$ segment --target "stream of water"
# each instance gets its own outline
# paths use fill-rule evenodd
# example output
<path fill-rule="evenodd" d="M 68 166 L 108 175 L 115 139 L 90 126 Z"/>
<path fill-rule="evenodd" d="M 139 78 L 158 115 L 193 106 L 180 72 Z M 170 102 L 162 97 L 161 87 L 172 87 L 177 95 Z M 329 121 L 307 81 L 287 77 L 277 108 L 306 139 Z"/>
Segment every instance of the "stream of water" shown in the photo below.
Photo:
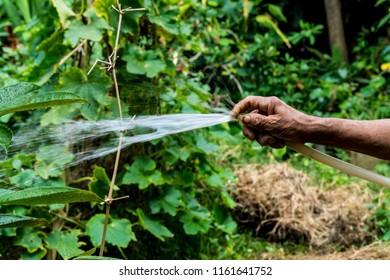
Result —
<path fill-rule="evenodd" d="M 76 165 L 81 162 L 102 157 L 117 151 L 120 132 L 124 130 L 124 135 L 122 143 L 122 149 L 136 143 L 146 142 L 174 134 L 201 128 L 208 127 L 231 121 L 233 118 L 228 114 L 177 114 L 142 116 L 123 119 L 123 121 L 117 120 L 111 120 L 89 121 L 85 120 L 67 121 L 62 125 L 49 127 L 39 131 L 30 129 L 29 126 L 22 127 L 18 133 L 14 136 L 11 147 L 11 154 L 23 150 L 31 149 L 31 152 L 36 152 L 37 146 L 55 144 L 64 147 L 73 147 L 79 145 L 85 141 L 92 142 L 99 139 L 104 139 L 103 144 L 97 147 L 91 146 L 73 152 L 75 157 L 72 161 L 70 165 Z M 53 157 L 58 159 L 62 154 L 51 151 Z"/>

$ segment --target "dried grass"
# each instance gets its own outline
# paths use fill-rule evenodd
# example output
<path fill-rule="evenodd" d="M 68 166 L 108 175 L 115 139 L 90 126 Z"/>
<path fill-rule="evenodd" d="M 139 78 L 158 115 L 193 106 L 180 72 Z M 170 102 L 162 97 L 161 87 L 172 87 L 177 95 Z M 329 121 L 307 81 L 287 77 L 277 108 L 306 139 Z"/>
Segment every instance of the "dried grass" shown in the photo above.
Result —
<path fill-rule="evenodd" d="M 281 163 L 266 165 L 249 165 L 238 168 L 236 173 L 239 179 L 232 194 L 237 204 L 234 214 L 239 221 L 256 225 L 256 232 L 260 235 L 267 235 L 278 241 L 294 238 L 306 238 L 310 245 L 318 247 L 328 244 L 337 244 L 348 246 L 355 244 L 361 244 L 368 239 L 371 235 L 367 229 L 370 225 L 369 219 L 370 211 L 364 206 L 373 200 L 368 189 L 356 184 L 345 186 L 335 190 L 325 191 L 324 188 L 310 186 L 310 179 L 305 173 L 296 170 L 287 164 Z"/>

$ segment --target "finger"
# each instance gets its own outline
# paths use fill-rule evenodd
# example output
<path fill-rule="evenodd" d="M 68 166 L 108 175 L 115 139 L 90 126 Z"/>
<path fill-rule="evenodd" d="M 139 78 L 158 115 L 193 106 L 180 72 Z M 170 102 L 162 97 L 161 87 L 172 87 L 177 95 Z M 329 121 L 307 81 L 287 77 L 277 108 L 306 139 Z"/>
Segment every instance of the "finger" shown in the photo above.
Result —
<path fill-rule="evenodd" d="M 273 106 L 277 99 L 274 97 L 252 96 L 248 96 L 236 104 L 233 109 L 231 113 L 234 117 L 238 117 L 237 116 L 246 112 L 250 110 L 258 109 L 260 113 L 265 115 L 269 115 L 272 110 Z"/>
<path fill-rule="evenodd" d="M 269 132 L 272 131 L 272 125 L 270 121 L 270 117 L 259 114 L 258 113 L 254 114 L 250 114 L 244 115 L 241 119 L 244 124 L 245 125 L 255 130 L 264 132 L 265 131 Z"/>
<path fill-rule="evenodd" d="M 242 133 L 243 131 L 244 136 L 252 141 L 256 140 L 257 138 L 257 136 L 255 132 L 250 128 L 246 126 L 243 126 Z"/>
<path fill-rule="evenodd" d="M 276 140 L 277 141 L 273 144 L 269 146 L 276 149 L 280 149 L 285 147 L 285 143 L 281 140 L 280 141 Z"/>
<path fill-rule="evenodd" d="M 276 143 L 276 139 L 270 135 L 264 134 L 258 134 L 257 137 L 256 141 L 262 146 L 271 146 Z"/>
<path fill-rule="evenodd" d="M 261 97 L 255 96 L 248 96 L 236 104 L 233 109 L 231 113 L 232 115 L 236 117 L 240 114 L 244 113 L 249 110 L 258 109 L 257 107 L 256 109 L 256 100 L 260 98 Z"/>

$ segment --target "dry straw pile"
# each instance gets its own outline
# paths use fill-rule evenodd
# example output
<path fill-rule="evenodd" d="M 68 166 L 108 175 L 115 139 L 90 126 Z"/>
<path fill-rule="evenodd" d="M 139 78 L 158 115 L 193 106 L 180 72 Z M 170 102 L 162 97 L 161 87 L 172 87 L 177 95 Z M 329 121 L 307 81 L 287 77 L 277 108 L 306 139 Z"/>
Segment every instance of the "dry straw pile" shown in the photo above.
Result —
<path fill-rule="evenodd" d="M 365 206 L 370 203 L 372 198 L 368 190 L 356 184 L 326 191 L 322 188 L 310 186 L 310 178 L 304 173 L 296 170 L 286 164 L 271 164 L 266 166 L 256 165 L 249 165 L 241 167 L 236 171 L 239 181 L 236 186 L 233 196 L 238 204 L 234 214 L 240 221 L 255 225 L 257 233 L 261 235 L 269 235 L 276 240 L 284 240 L 292 238 L 306 238 L 311 245 L 318 247 L 328 244 L 337 244 L 348 246 L 355 244 L 360 244 L 369 239 L 371 235 L 368 229 L 370 225 L 369 219 L 370 213 Z"/>

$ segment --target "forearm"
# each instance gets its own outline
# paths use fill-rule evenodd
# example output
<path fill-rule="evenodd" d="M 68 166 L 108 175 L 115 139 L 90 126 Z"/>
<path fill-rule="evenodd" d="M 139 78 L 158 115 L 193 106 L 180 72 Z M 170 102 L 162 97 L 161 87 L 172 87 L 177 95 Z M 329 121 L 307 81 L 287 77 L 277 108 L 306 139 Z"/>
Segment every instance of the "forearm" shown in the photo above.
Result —
<path fill-rule="evenodd" d="M 361 121 L 333 118 L 325 118 L 311 117 L 308 119 L 307 128 L 303 133 L 305 142 L 326 145 L 354 151 L 380 158 L 390 160 L 390 119 Z"/>

